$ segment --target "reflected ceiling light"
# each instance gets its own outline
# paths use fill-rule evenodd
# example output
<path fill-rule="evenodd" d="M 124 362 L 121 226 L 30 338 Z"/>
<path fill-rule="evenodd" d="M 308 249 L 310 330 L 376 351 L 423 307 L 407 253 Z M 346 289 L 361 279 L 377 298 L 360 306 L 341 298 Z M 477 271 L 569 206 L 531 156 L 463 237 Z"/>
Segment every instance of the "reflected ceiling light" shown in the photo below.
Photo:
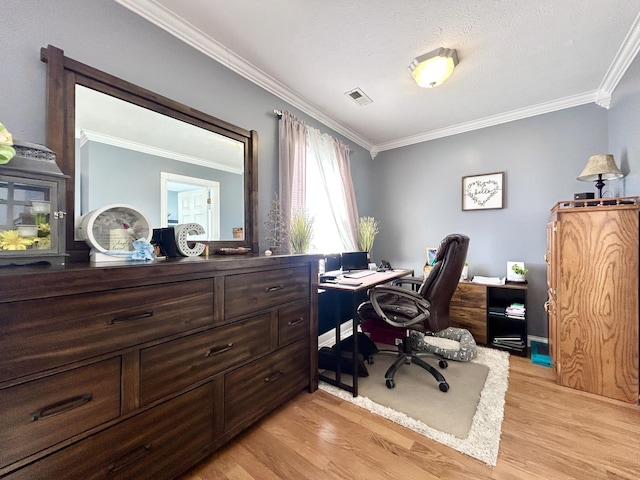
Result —
<path fill-rule="evenodd" d="M 608 179 L 617 179 L 623 177 L 624 175 L 616 165 L 613 154 L 598 154 L 590 157 L 587 164 L 582 172 L 577 179 L 583 181 L 596 181 L 596 188 L 598 188 L 599 194 L 599 198 L 602 198 L 602 189 L 605 184 L 603 180 Z"/>
<path fill-rule="evenodd" d="M 438 49 L 418 57 L 413 60 L 409 66 L 411 72 L 414 79 L 419 86 L 426 88 L 432 88 L 441 84 L 451 75 L 455 67 L 458 63 L 457 53 L 455 49 L 438 48 Z"/>

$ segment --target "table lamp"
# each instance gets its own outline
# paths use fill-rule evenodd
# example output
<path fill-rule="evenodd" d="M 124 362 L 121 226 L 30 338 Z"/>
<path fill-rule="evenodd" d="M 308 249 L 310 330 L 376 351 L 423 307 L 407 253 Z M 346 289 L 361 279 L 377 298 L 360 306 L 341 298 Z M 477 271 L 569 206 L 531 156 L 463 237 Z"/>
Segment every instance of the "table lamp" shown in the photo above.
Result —
<path fill-rule="evenodd" d="M 582 172 L 577 178 L 578 180 L 585 181 L 596 181 L 596 187 L 598 188 L 599 198 L 602 198 L 602 189 L 605 184 L 603 180 L 616 179 L 623 177 L 624 175 L 618 168 L 612 154 L 598 154 L 590 157 L 587 164 Z"/>

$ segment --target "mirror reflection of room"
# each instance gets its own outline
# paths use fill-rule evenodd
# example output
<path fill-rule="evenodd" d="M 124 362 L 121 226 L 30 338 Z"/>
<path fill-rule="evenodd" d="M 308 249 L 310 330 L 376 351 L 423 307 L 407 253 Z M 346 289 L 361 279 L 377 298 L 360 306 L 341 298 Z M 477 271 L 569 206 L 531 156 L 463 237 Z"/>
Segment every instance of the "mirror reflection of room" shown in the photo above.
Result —
<path fill-rule="evenodd" d="M 238 240 L 244 238 L 237 228 L 244 226 L 244 143 L 76 84 L 76 171 L 81 172 L 76 177 L 76 216 L 116 203 L 134 205 L 146 214 L 154 226 L 165 227 L 194 222 L 199 223 L 205 228 L 205 234 L 194 236 L 193 240 Z"/>

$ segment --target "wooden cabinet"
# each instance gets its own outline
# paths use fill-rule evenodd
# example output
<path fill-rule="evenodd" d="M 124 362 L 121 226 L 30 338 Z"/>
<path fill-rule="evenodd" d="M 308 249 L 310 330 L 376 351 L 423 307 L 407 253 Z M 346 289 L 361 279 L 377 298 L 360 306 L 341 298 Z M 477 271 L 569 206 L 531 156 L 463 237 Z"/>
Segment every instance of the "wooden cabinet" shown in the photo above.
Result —
<path fill-rule="evenodd" d="M 509 313 L 506 308 L 516 303 L 522 304 L 526 312 L 527 297 L 527 284 L 509 283 L 502 285 L 489 285 L 464 281 L 459 283 L 450 303 L 450 316 L 453 327 L 468 329 L 478 344 L 506 350 L 523 356 L 527 354 L 527 325 L 526 314 L 518 316 Z"/>
<path fill-rule="evenodd" d="M 187 258 L 142 265 L 94 266 L 69 264 L 63 267 L 32 267 L 0 273 L 0 479 L 78 479 L 105 478 L 172 479 L 300 391 L 317 389 L 317 257 L 311 255 L 237 258 Z"/>
<path fill-rule="evenodd" d="M 483 345 L 487 345 L 487 289 L 486 285 L 469 282 L 464 281 L 459 283 L 450 303 L 450 315 L 451 321 L 454 327 L 467 329 L 473 336 L 476 342 Z"/>
<path fill-rule="evenodd" d="M 551 356 L 558 383 L 565 386 L 623 401 L 637 404 L 639 392 L 639 213 L 638 196 L 626 198 L 560 202 L 553 207 L 547 233 L 548 290 L 549 338 Z"/>

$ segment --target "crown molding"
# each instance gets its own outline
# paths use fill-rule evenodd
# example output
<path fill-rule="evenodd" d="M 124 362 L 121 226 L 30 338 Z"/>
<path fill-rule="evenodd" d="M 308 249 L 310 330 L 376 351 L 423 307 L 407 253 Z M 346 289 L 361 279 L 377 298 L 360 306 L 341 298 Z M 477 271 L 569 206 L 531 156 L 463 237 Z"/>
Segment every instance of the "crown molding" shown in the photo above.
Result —
<path fill-rule="evenodd" d="M 508 112 L 436 130 L 377 145 L 372 149 L 376 154 L 381 151 L 389 150 L 467 132 L 510 122 L 556 111 L 586 104 L 595 102 L 598 92 L 594 91 L 585 93 Z M 372 154 L 372 158 L 376 155 Z"/>
<path fill-rule="evenodd" d="M 80 142 L 80 146 L 84 146 L 87 142 L 91 141 L 139 152 L 186 163 L 219 170 L 235 174 L 243 174 L 243 169 L 236 168 L 216 162 L 212 160 L 183 154 L 176 152 L 155 147 L 92 131 L 83 129 L 76 136 Z"/>
<path fill-rule="evenodd" d="M 262 88 L 342 135 L 368 150 L 374 145 L 356 132 L 327 115 L 315 106 L 298 95 L 286 86 L 245 60 L 186 21 L 153 0 L 114 0 L 118 3 L 154 24 L 209 57 Z"/>
<path fill-rule="evenodd" d="M 356 132 L 337 121 L 287 87 L 242 58 L 227 48 L 153 0 L 115 0 L 115 1 L 216 61 L 269 92 L 369 151 L 373 160 L 379 152 L 467 132 L 585 104 L 594 103 L 605 108 L 609 108 L 614 90 L 640 49 L 640 13 L 635 20 L 605 77 L 598 90 L 568 97 L 521 109 L 412 136 L 376 145 Z"/>
<path fill-rule="evenodd" d="M 610 107 L 612 95 L 622 78 L 640 50 L 640 13 L 634 21 L 630 30 L 624 40 L 605 76 L 599 88 L 603 96 L 596 99 L 596 103 L 601 106 L 608 109 Z"/>

